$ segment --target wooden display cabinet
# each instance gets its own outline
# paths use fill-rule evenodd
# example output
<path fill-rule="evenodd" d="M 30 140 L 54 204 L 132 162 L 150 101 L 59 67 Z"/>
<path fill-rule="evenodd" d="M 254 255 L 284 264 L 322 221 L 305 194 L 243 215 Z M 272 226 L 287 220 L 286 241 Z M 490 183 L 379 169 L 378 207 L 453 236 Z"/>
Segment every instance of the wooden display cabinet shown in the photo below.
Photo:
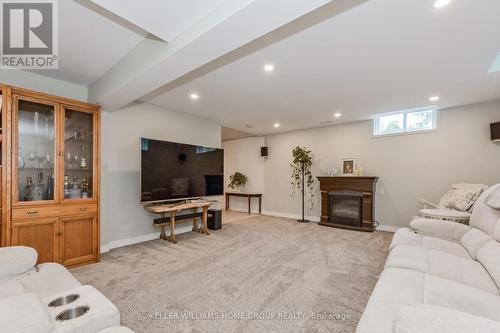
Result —
<path fill-rule="evenodd" d="M 99 106 L 3 85 L 2 90 L 3 103 L 2 112 L 3 134 L 2 156 L 2 246 L 23 245 L 34 247 L 39 253 L 38 263 L 54 261 L 72 267 L 99 261 L 99 144 L 100 112 Z"/>

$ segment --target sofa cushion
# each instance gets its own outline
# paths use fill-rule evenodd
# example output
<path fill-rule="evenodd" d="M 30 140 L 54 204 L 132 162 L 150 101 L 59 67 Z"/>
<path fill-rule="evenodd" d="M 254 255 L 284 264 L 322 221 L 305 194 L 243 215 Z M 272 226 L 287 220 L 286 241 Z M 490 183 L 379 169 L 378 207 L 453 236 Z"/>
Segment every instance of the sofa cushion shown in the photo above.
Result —
<path fill-rule="evenodd" d="M 496 283 L 497 287 L 500 288 L 500 243 L 493 240 L 484 245 L 484 246 L 480 248 L 477 254 L 477 259 L 485 268 Z"/>
<path fill-rule="evenodd" d="M 489 241 L 492 240 L 492 237 L 480 230 L 476 228 L 472 228 L 465 233 L 460 242 L 465 247 L 472 258 L 475 259 L 477 258 L 477 253 L 480 248 Z"/>
<path fill-rule="evenodd" d="M 410 269 L 438 276 L 489 292 L 498 295 L 498 288 L 488 273 L 481 264 L 476 261 L 434 250 L 429 250 L 413 246 L 402 245 L 393 249 L 390 253 L 386 262 L 385 268 L 401 268 Z"/>
<path fill-rule="evenodd" d="M 24 246 L 12 246 L 10 247 L 6 247 L 0 248 L 0 281 L 4 281 L 10 279 L 19 278 L 25 275 L 31 271 L 34 267 L 37 261 L 38 256 L 37 252 L 33 248 Z"/>
<path fill-rule="evenodd" d="M 415 305 L 410 305 L 401 307 L 396 314 L 394 326 L 394 332 L 399 333 L 417 333 L 428 332 L 451 333 L 492 333 L 500 332 L 500 322 L 469 314 L 464 312 L 438 306 L 420 304 Z"/>
<path fill-rule="evenodd" d="M 97 333 L 134 333 L 132 330 L 126 327 L 122 326 L 113 326 L 100 331 Z"/>
<path fill-rule="evenodd" d="M 19 280 L 19 281 L 27 292 L 31 292 L 42 298 L 46 296 L 76 288 L 82 286 L 71 273 L 62 265 L 55 263 L 45 263 L 36 266 L 37 272 L 29 275 Z"/>
<path fill-rule="evenodd" d="M 14 296 L 25 293 L 24 287 L 22 285 L 19 281 L 15 279 L 11 279 L 3 282 L 0 282 L 0 299 L 6 298 Z"/>
<path fill-rule="evenodd" d="M 369 300 L 357 327 L 357 333 L 382 333 L 393 332 L 393 323 L 396 312 L 400 307 L 405 305 L 424 302 L 423 292 L 424 284 L 424 273 L 412 270 L 389 268 L 382 272 Z"/>
<path fill-rule="evenodd" d="M 471 260 L 472 258 L 464 247 L 460 244 L 455 242 L 444 240 L 438 238 L 423 236 L 423 247 L 424 249 L 441 251 L 442 252 L 452 255 Z"/>
<path fill-rule="evenodd" d="M 390 246 L 390 250 L 391 250 L 400 245 L 410 245 L 426 249 L 430 249 L 437 250 L 457 256 L 462 257 L 467 259 L 471 259 L 471 257 L 465 248 L 460 244 L 456 242 L 450 241 L 428 236 L 424 236 L 413 231 L 407 228 L 402 228 L 397 230 L 394 236 Z"/>
<path fill-rule="evenodd" d="M 24 332 L 35 333 L 47 333 L 52 331 L 54 326 L 45 307 L 35 295 L 30 293 L 23 294 L 0 300 L 0 333 Z"/>
<path fill-rule="evenodd" d="M 424 283 L 424 304 L 441 306 L 469 313 L 494 320 L 500 321 L 500 297 L 482 290 L 464 285 L 458 282 L 449 280 L 441 277 L 429 274 L 425 274 Z"/>

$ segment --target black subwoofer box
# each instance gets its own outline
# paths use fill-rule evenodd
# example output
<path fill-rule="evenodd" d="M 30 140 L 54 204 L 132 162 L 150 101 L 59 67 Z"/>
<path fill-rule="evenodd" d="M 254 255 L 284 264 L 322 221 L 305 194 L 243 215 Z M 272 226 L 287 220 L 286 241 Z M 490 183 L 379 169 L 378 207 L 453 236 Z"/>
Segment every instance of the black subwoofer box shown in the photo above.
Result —
<path fill-rule="evenodd" d="M 207 223 L 207 227 L 212 230 L 218 230 L 222 228 L 222 210 L 216 209 L 209 209 L 208 212 Z"/>

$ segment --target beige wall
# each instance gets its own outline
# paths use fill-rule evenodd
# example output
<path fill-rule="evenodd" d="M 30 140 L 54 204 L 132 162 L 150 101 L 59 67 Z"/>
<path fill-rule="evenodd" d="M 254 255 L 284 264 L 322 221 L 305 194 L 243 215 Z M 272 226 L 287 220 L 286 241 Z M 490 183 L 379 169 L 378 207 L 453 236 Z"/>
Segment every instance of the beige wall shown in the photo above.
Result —
<path fill-rule="evenodd" d="M 296 145 L 305 146 L 313 152 L 313 175 L 326 175 L 331 165 L 340 169 L 341 158 L 352 157 L 357 158 L 358 164 L 364 168 L 366 175 L 376 175 L 380 177 L 376 199 L 376 218 L 381 224 L 389 226 L 406 226 L 411 218 L 419 208 L 418 199 L 423 197 L 436 202 L 452 183 L 459 181 L 491 184 L 500 182 L 500 145 L 489 141 L 489 123 L 500 120 L 500 101 L 442 110 L 440 116 L 439 130 L 435 132 L 374 138 L 371 134 L 371 122 L 367 121 L 278 134 L 265 137 L 270 150 L 270 157 L 264 163 L 264 208 L 267 213 L 288 216 L 298 216 L 300 212 L 300 201 L 298 195 L 295 199 L 290 197 L 290 171 L 289 166 L 291 150 Z M 318 196 L 317 194 L 314 207 L 308 214 L 312 219 L 318 219 L 320 214 Z M 227 160 L 227 169 L 231 169 L 230 161 L 249 157 L 236 155 Z M 232 141 L 232 152 L 238 155 L 237 141 Z M 254 159 L 255 167 L 262 161 Z M 248 154 L 244 149 L 240 154 Z"/>
<path fill-rule="evenodd" d="M 248 182 L 242 190 L 244 192 L 251 192 L 264 193 L 264 172 L 265 160 L 260 157 L 260 147 L 265 146 L 265 140 L 261 137 L 253 137 L 237 140 L 225 141 L 221 144 L 224 149 L 224 158 L 225 162 L 224 167 L 224 182 L 226 191 L 232 191 L 228 187 L 230 175 L 238 171 L 244 173 L 248 178 Z M 246 198 L 231 197 L 231 210 L 248 211 L 248 202 Z M 252 212 L 258 212 L 258 203 L 257 199 L 252 199 Z"/>
<path fill-rule="evenodd" d="M 215 147 L 221 147 L 221 126 L 216 122 L 185 114 L 168 110 L 146 103 L 139 103 L 114 112 L 103 112 L 101 128 L 102 137 L 101 154 L 101 242 L 103 249 L 110 248 L 152 239 L 158 237 L 158 231 L 152 225 L 153 215 L 147 213 L 140 204 L 140 188 L 139 184 L 140 160 L 139 139 L 143 137 L 160 140 Z M 181 229 L 188 224 L 180 224 Z"/>

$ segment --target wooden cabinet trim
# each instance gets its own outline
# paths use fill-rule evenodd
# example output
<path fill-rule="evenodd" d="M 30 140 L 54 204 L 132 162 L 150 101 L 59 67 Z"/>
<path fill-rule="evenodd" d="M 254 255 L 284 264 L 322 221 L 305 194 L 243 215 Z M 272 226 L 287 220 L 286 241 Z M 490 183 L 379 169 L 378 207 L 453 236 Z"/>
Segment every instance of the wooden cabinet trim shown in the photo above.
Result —
<path fill-rule="evenodd" d="M 12 218 L 13 222 L 31 220 L 39 218 L 60 217 L 77 217 L 86 214 L 94 214 L 98 213 L 98 204 L 73 204 L 71 205 L 59 205 L 45 206 L 17 207 L 12 209 Z"/>

